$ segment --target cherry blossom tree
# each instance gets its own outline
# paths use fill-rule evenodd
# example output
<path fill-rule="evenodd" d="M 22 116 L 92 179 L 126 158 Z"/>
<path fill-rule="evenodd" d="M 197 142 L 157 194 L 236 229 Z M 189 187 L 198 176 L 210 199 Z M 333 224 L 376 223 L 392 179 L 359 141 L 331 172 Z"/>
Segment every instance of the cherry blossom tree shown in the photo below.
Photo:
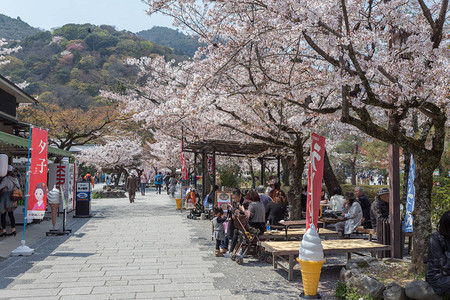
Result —
<path fill-rule="evenodd" d="M 103 145 L 99 145 L 82 150 L 80 154 L 76 155 L 76 158 L 79 162 L 94 166 L 99 169 L 106 171 L 110 171 L 117 175 L 115 185 L 117 186 L 122 173 L 126 176 L 128 176 L 128 170 L 136 168 L 143 169 L 144 167 L 142 160 L 141 161 L 143 148 L 140 140 L 135 138 L 122 138 L 112 137 Z"/>
<path fill-rule="evenodd" d="M 417 270 L 422 269 L 421 258 L 426 251 L 426 242 L 431 231 L 430 214 L 432 172 L 439 164 L 444 147 L 448 118 L 449 77 L 444 75 L 448 72 L 448 36 L 445 30 L 448 0 L 435 1 L 430 3 L 423 0 L 409 1 L 342 0 L 338 1 L 309 0 L 297 2 L 274 0 L 252 2 L 242 1 L 204 1 L 202 5 L 191 1 L 148 1 L 150 13 L 161 12 L 174 17 L 177 23 L 195 32 L 208 47 L 197 53 L 197 57 L 205 55 L 210 67 L 204 69 L 198 85 L 203 86 L 212 80 L 221 80 L 224 73 L 239 64 L 246 69 L 250 83 L 244 93 L 271 96 L 302 107 L 313 113 L 330 115 L 335 119 L 354 126 L 366 134 L 388 143 L 398 145 L 415 156 L 418 172 L 415 183 L 417 194 L 416 208 L 414 214 L 414 240 L 413 263 Z M 411 123 L 415 119 L 419 121 L 420 134 L 413 135 Z M 233 77 L 238 77 L 243 73 L 235 72 Z"/>
<path fill-rule="evenodd" d="M 5 47 L 9 44 L 8 43 L 4 38 L 0 38 L 0 65 L 6 64 L 10 62 L 6 57 L 5 55 L 7 55 L 18 52 L 21 48 L 22 49 L 20 46 L 12 47 Z"/>

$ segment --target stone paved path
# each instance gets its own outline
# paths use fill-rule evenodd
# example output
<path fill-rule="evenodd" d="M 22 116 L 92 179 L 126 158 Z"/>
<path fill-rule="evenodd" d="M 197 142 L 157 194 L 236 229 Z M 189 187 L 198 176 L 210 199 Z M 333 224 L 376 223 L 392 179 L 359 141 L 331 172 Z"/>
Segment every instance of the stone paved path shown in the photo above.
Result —
<path fill-rule="evenodd" d="M 242 300 L 244 296 L 232 295 L 229 289 L 217 289 L 213 284 L 215 278 L 225 276 L 221 273 L 212 271 L 217 262 L 203 259 L 208 253 L 192 241 L 194 230 L 186 225 L 186 218 L 176 211 L 174 200 L 165 195 L 156 195 L 152 191 L 145 197 L 138 195 L 134 204 L 130 204 L 127 199 L 94 199 L 92 203 L 94 217 L 90 219 L 70 219 L 69 228 L 75 229 L 71 237 L 46 237 L 37 245 L 32 245 L 37 250 L 33 256 L 8 259 L 0 265 L 0 299 L 84 299 L 215 299 L 224 300 L 229 299 Z"/>

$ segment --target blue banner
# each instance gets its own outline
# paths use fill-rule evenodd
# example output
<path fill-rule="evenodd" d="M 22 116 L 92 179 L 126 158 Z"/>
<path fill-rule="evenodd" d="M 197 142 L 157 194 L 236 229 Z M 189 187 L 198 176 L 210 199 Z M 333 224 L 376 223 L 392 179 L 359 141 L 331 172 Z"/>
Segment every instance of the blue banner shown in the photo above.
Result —
<path fill-rule="evenodd" d="M 408 180 L 407 195 L 406 209 L 405 220 L 403 226 L 404 233 L 405 232 L 413 232 L 413 218 L 412 213 L 414 209 L 415 195 L 414 178 L 415 180 L 416 174 L 416 170 L 413 155 L 411 155 L 410 167 Z"/>

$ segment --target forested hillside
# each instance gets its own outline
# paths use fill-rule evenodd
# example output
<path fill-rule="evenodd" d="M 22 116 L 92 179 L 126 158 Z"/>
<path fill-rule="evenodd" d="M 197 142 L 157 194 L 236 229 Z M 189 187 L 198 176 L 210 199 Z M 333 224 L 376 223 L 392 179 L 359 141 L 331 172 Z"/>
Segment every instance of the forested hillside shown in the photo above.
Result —
<path fill-rule="evenodd" d="M 187 55 L 191 57 L 193 56 L 200 45 L 196 39 L 190 36 L 184 34 L 176 30 L 164 27 L 155 26 L 151 29 L 138 32 L 137 31 L 137 35 L 149 41 L 155 42 L 155 43 L 173 48 L 175 53 L 181 55 Z"/>
<path fill-rule="evenodd" d="M 167 60 L 174 59 L 178 61 L 186 58 L 173 53 L 172 49 L 143 39 L 130 32 L 124 31 L 117 31 L 114 27 L 105 25 L 99 26 L 88 24 L 67 24 L 51 32 L 47 31 L 39 32 L 28 37 L 19 42 L 12 42 L 11 46 L 19 44 L 23 49 L 9 57 L 11 63 L 0 66 L 0 74 L 10 77 L 13 82 L 19 83 L 25 81 L 30 84 L 24 90 L 33 96 L 37 96 L 40 102 L 54 103 L 62 107 L 78 107 L 86 109 L 94 105 L 100 101 L 98 94 L 100 89 L 114 89 L 122 81 L 133 81 L 137 70 L 123 64 L 126 58 L 131 57 L 138 58 L 144 56 L 150 56 L 163 55 Z"/>
<path fill-rule="evenodd" d="M 4 38 L 8 40 L 22 40 L 27 37 L 35 34 L 39 32 L 39 29 L 33 27 L 22 21 L 20 18 L 14 19 L 0 13 L 0 38 Z"/>

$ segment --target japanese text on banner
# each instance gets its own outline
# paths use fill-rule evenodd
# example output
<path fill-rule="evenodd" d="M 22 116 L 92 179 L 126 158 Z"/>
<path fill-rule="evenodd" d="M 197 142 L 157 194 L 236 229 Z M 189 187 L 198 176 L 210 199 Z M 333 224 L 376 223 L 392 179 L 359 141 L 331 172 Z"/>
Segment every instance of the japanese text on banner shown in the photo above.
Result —
<path fill-rule="evenodd" d="M 322 186 L 323 170 L 325 150 L 325 138 L 314 133 L 312 133 L 311 138 L 311 150 L 309 166 L 308 171 L 308 175 L 307 206 L 306 211 L 307 215 L 306 220 L 306 228 L 310 227 L 311 221 L 317 229 L 317 225 L 319 212 Z"/>
<path fill-rule="evenodd" d="M 45 213 L 47 198 L 47 169 L 48 163 L 47 159 L 48 143 L 48 131 L 37 128 L 32 128 L 32 141 L 29 183 L 29 193 L 27 211 L 27 217 L 31 219 L 43 219 Z"/>

